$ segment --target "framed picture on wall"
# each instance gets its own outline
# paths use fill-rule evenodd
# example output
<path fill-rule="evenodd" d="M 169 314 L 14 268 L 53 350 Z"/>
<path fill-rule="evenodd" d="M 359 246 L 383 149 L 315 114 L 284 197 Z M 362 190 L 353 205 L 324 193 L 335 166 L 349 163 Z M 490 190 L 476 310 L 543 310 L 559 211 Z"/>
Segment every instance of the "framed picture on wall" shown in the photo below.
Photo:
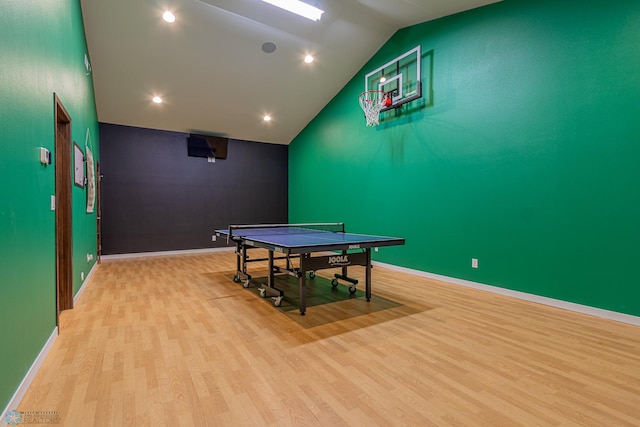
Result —
<path fill-rule="evenodd" d="M 74 185 L 84 188 L 85 184 L 84 159 L 84 155 L 80 147 L 74 141 Z"/>
<path fill-rule="evenodd" d="M 94 213 L 95 195 L 95 183 L 94 162 L 93 155 L 91 150 L 88 145 L 85 146 L 86 154 L 87 162 L 86 160 L 87 170 L 87 204 L 86 213 Z"/>

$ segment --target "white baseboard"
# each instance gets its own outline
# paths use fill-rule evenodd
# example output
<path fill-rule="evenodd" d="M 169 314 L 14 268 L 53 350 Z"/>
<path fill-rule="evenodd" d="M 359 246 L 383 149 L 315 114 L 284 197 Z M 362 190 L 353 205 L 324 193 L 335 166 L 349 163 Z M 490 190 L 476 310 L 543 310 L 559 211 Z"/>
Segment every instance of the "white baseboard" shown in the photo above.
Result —
<path fill-rule="evenodd" d="M 375 265 L 392 270 L 453 284 L 472 288 L 516 298 L 532 302 L 589 315 L 634 325 L 640 327 L 640 317 L 593 307 L 536 295 L 494 286 L 446 276 L 425 272 L 373 261 L 371 265 Z"/>
<path fill-rule="evenodd" d="M 33 363 L 6 407 L 0 415 L 0 427 L 7 427 L 6 416 L 7 412 L 16 409 L 22 400 L 32 382 L 46 357 L 58 336 L 58 327 L 56 326 L 49 338 Z"/>
<path fill-rule="evenodd" d="M 235 250 L 235 247 L 221 247 L 217 248 L 193 249 L 188 250 L 166 251 L 153 252 L 133 253 L 125 254 L 103 255 L 99 258 L 102 260 L 124 259 L 127 258 L 150 257 L 193 254 Z"/>
<path fill-rule="evenodd" d="M 80 288 L 74 297 L 73 302 L 74 308 L 77 303 L 79 298 L 84 291 L 86 287 L 87 282 L 88 283 L 91 276 L 96 268 L 99 262 L 95 262 L 91 268 L 90 272 L 88 273 L 83 282 Z"/>

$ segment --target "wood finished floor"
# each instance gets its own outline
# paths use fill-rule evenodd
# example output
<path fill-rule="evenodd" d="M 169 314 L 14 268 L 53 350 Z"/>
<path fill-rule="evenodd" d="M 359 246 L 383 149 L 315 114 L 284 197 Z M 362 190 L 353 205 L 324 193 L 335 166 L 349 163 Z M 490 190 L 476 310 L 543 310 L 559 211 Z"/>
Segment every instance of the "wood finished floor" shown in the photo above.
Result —
<path fill-rule="evenodd" d="M 311 286 L 306 317 L 298 315 L 295 285 L 280 309 L 260 297 L 253 285 L 249 290 L 232 281 L 236 261 L 232 252 L 103 261 L 95 271 L 74 309 L 62 313 L 58 338 L 18 409 L 22 411 L 59 411 L 62 426 L 640 426 L 640 328 L 374 267 L 373 271 L 373 299 L 368 304 L 360 291 L 350 298 L 346 286 L 332 292 L 328 281 L 320 276 Z M 362 267 L 354 267 L 351 272 L 362 278 Z M 284 288 L 292 284 L 287 280 L 279 281 Z M 330 269 L 319 273 L 326 277 Z"/>

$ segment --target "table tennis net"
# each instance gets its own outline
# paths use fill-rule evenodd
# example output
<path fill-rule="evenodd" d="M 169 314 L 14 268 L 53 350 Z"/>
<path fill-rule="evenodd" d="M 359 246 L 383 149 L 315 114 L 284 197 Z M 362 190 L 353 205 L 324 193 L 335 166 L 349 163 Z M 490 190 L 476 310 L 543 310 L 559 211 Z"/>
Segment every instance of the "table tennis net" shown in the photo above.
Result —
<path fill-rule="evenodd" d="M 292 224 L 284 225 L 275 224 L 261 225 L 231 226 L 229 231 L 232 236 L 257 236 L 280 235 L 290 235 L 316 233 L 327 233 L 344 232 L 344 223 L 313 223 L 311 224 Z"/>

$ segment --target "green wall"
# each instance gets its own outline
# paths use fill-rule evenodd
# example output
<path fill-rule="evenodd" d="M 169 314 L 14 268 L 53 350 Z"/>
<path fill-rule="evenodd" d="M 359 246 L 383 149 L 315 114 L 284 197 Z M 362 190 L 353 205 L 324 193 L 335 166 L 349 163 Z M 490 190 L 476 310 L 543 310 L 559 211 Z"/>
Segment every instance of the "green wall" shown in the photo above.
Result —
<path fill-rule="evenodd" d="M 54 155 L 54 92 L 72 117 L 72 139 L 84 149 L 86 132 L 90 130 L 94 157 L 99 157 L 98 132 L 92 78 L 85 70 L 84 57 L 87 50 L 79 0 L 50 0 L 28 1 L 0 0 L 0 335 L 4 344 L 0 357 L 0 410 L 4 409 L 56 326 L 55 235 L 55 212 L 50 210 L 50 196 L 55 194 L 55 165 L 44 166 L 40 164 L 38 147 L 46 147 Z M 88 274 L 96 259 L 96 214 L 86 214 L 86 191 L 74 185 L 72 192 L 73 214 L 74 294 L 82 286 L 81 273 Z M 87 263 L 87 254 L 94 254 L 94 259 Z"/>
<path fill-rule="evenodd" d="M 635 0 L 581 2 L 565 0 L 509 0 L 398 31 L 290 144 L 290 222 L 345 221 L 350 231 L 406 237 L 405 247 L 381 248 L 375 259 L 396 265 L 634 315 L 640 315 L 640 283 L 637 272 L 640 232 L 640 4 Z M 423 67 L 432 67 L 433 106 L 424 100 L 400 111 L 383 113 L 379 127 L 367 128 L 357 100 L 366 73 L 419 44 L 423 47 Z M 471 269 L 471 258 L 479 258 L 479 269 Z"/>

